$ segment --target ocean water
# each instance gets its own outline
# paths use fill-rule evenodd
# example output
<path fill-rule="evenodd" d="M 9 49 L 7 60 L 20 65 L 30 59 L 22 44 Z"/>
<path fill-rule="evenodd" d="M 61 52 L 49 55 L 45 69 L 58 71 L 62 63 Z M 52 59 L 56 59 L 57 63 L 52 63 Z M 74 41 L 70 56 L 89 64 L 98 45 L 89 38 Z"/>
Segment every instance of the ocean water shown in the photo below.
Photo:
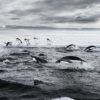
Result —
<path fill-rule="evenodd" d="M 1 44 L 0 49 L 0 100 L 99 100 L 100 98 L 100 60 L 99 35 L 99 31 L 60 31 L 34 30 L 36 31 L 30 30 L 9 30 L 4 31 L 0 31 L 0 43 Z M 54 62 L 65 56 L 76 56 L 81 58 L 86 61 L 86 62 L 82 64 L 77 62 L 78 63 L 62 63 L 58 64 Z M 79 49 L 75 51 L 66 51 L 63 46 L 70 44 L 71 43 L 73 43 L 79 46 Z M 94 45 L 98 45 L 97 50 L 98 48 L 98 51 L 92 52 L 85 52 L 84 49 L 86 48 L 81 46 L 86 45 Z M 37 56 L 48 61 L 48 63 L 34 63 L 31 58 L 30 54 L 36 56 Z M 4 47 L 4 42 L 8 42 L 6 41 L 11 41 L 13 42 L 13 46 L 9 47 Z M 16 41 L 15 37 L 18 37 L 22 39 L 23 43 L 20 47 Z M 31 39 L 30 45 L 28 47 L 25 43 L 24 38 L 28 38 Z M 52 41 L 51 45 L 47 43 L 46 38 L 50 38 Z M 34 85 L 34 80 L 39 80 L 40 84 Z M 33 38 L 35 37 L 39 38 L 39 40 L 34 42 Z M 39 55 L 42 53 L 44 56 Z"/>

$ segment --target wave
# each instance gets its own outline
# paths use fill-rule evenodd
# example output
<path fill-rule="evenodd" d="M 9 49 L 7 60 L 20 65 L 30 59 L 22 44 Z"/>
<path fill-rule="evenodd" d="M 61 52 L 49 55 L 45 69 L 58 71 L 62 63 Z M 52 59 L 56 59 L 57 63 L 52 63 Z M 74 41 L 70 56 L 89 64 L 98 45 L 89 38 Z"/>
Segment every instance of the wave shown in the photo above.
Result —
<path fill-rule="evenodd" d="M 23 88 L 27 87 L 30 88 L 28 87 L 32 88 L 32 86 L 25 85 L 20 83 L 8 81 L 0 79 L 0 88 L 11 87 L 13 87 L 17 89 L 19 87 L 25 87 Z"/>
<path fill-rule="evenodd" d="M 0 100 L 11 100 L 11 97 L 13 99 L 14 98 L 15 99 L 16 97 L 16 100 L 23 100 L 21 99 L 25 100 L 23 99 L 27 100 L 25 99 L 29 100 L 31 99 L 34 100 L 49 100 L 44 98 L 46 98 L 46 95 L 50 95 L 48 93 L 44 91 L 37 87 L 26 85 L 15 82 L 8 81 L 0 79 Z"/>
<path fill-rule="evenodd" d="M 84 64 L 79 63 L 75 62 L 77 63 L 69 63 L 65 62 L 67 63 L 50 63 L 46 64 L 48 68 L 49 67 L 50 67 L 54 69 L 62 69 L 70 71 L 91 71 L 95 70 L 94 66 L 92 66 L 92 64 L 84 62 L 82 63 Z"/>
<path fill-rule="evenodd" d="M 23 100 L 21 99 L 25 100 L 23 99 L 31 100 L 29 99 L 34 100 L 99 100 L 100 97 L 99 92 L 98 90 L 98 94 L 96 94 L 90 89 L 84 87 L 82 88 L 83 85 L 78 84 L 78 86 L 74 85 L 75 86 L 70 86 L 63 89 L 51 90 L 52 91 L 44 90 L 43 91 L 44 86 L 42 89 L 38 87 L 27 85 L 22 84 L 15 82 L 5 80 L 1 79 L 0 80 L 0 97 L 2 96 L 2 98 L 1 98 L 0 99 L 0 100 L 4 100 L 2 99 L 3 98 L 8 98 L 7 100 L 12 100 L 10 99 L 11 97 L 16 98 L 14 97 L 18 98 L 15 100 Z M 5 95 L 1 94 L 3 93 L 7 95 Z M 94 87 L 93 89 L 95 90 Z M 10 98 L 9 96 L 10 94 Z M 7 99 L 4 99 L 5 100 Z"/>

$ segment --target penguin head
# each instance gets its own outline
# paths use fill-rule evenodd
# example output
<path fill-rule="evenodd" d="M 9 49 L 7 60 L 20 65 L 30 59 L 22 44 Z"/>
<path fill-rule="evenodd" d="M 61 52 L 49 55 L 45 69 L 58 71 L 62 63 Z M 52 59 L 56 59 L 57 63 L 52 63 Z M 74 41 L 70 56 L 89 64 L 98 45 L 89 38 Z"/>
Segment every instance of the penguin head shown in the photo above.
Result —
<path fill-rule="evenodd" d="M 32 55 L 31 53 L 30 56 L 32 58 L 33 62 L 38 62 L 37 57 Z"/>
<path fill-rule="evenodd" d="M 32 58 L 33 62 L 37 62 L 37 59 L 34 57 Z"/>

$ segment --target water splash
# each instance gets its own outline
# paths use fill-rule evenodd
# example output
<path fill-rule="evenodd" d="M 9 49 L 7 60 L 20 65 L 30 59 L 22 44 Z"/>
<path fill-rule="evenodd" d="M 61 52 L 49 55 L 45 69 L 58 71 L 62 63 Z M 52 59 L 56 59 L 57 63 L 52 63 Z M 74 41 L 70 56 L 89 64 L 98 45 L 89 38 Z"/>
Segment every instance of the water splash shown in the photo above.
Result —
<path fill-rule="evenodd" d="M 65 63 L 54 63 L 50 64 L 52 63 L 46 65 L 52 67 L 50 68 L 59 69 L 65 69 L 78 70 L 83 70 L 87 71 L 94 70 L 94 68 L 91 63 L 84 62 L 82 63 L 77 62 L 75 63 L 76 62 L 72 63 L 65 62 L 67 63 L 63 62 Z"/>
<path fill-rule="evenodd" d="M 94 65 L 93 67 L 91 63 L 83 62 L 82 64 L 78 66 L 79 69 L 90 70 L 94 70 Z"/>
<path fill-rule="evenodd" d="M 52 100 L 74 100 L 74 99 L 67 97 L 59 97 L 61 98 L 51 99 Z"/>

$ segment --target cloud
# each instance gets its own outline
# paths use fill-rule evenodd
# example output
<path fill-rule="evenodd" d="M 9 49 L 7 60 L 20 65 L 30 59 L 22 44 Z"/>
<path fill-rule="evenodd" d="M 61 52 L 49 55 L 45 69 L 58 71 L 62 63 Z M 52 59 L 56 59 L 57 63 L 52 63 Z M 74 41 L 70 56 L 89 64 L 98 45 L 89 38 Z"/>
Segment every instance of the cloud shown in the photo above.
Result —
<path fill-rule="evenodd" d="M 72 12 L 66 12 L 64 11 L 60 13 L 59 11 L 59 13 L 52 16 L 47 16 L 42 19 L 46 22 L 61 23 L 82 23 L 82 24 L 86 23 L 90 23 L 97 22 L 100 18 L 100 5 L 99 4 L 97 5 L 93 5 L 90 7 L 85 8 L 87 9 L 78 9 Z"/>
<path fill-rule="evenodd" d="M 33 25 L 31 26 L 40 25 L 38 26 L 44 25 L 46 26 L 51 25 L 56 26 L 57 24 L 61 25 L 60 24 L 64 26 L 66 24 L 72 25 L 73 24 L 81 24 L 81 25 L 89 23 L 94 23 L 92 24 L 99 22 L 100 18 L 100 0 L 4 0 L 0 0 L 0 21 L 2 26 L 2 24 L 7 25 L 5 24 L 9 25 L 10 24 L 15 25 L 15 24 L 19 25 L 24 22 L 23 26 L 24 25 Z"/>
<path fill-rule="evenodd" d="M 62 11 L 63 10 L 68 11 L 72 11 L 76 9 L 82 9 L 87 7 L 88 6 L 93 5 L 91 4 L 96 4 L 100 3 L 100 0 L 45 0 L 42 2 L 42 6 L 43 4 L 44 6 L 49 8 L 50 9 L 54 9 L 52 10 L 56 9 L 58 11 Z"/>
<path fill-rule="evenodd" d="M 43 21 L 47 22 L 58 23 L 90 23 L 95 22 L 99 19 L 95 16 L 96 17 L 81 17 L 79 16 L 74 18 L 72 17 L 50 17 L 52 18 L 48 17 Z"/>

